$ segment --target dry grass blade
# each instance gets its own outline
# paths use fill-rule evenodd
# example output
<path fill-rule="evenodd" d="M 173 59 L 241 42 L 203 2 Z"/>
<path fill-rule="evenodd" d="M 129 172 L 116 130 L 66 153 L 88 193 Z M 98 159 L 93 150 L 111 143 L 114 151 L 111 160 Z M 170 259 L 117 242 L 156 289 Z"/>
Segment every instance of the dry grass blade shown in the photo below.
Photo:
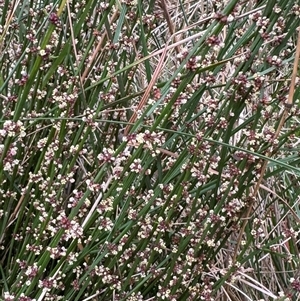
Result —
<path fill-rule="evenodd" d="M 160 0 L 159 3 L 163 11 L 166 21 L 168 25 L 171 36 L 175 37 L 174 38 L 174 42 L 177 43 L 180 39 L 181 38 L 176 35 L 175 34 L 175 27 L 173 23 L 169 14 L 168 8 L 167 5 L 166 0 Z M 178 55 L 180 53 L 180 49 L 179 45 L 175 46 L 175 48 Z"/>
<path fill-rule="evenodd" d="M 87 78 L 88 74 L 91 70 L 93 64 L 97 59 L 97 57 L 101 51 L 105 43 L 105 39 L 107 38 L 107 32 L 105 31 L 101 36 L 96 47 L 93 52 L 93 53 L 90 57 L 88 62 L 81 77 L 81 81 L 84 82 L 85 82 L 86 78 Z M 119 12 L 120 11 L 116 10 L 111 18 L 110 17 L 109 23 L 112 24 L 113 24 L 118 17 L 119 16 Z M 95 34 L 97 34 L 97 31 L 95 31 Z"/>

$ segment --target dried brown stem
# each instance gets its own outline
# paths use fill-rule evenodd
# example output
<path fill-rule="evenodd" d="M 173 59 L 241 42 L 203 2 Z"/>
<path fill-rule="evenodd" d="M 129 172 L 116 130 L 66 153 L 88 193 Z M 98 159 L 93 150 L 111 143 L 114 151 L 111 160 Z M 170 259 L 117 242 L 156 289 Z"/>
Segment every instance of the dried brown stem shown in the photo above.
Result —
<path fill-rule="evenodd" d="M 96 59 L 97 56 L 103 47 L 104 45 L 105 39 L 107 35 L 107 32 L 104 32 L 101 37 L 90 59 L 81 77 L 81 80 L 83 83 L 88 74 L 91 68 L 93 63 Z M 119 14 L 119 11 L 116 10 L 110 20 L 110 24 L 112 24 L 117 18 Z"/>
<path fill-rule="evenodd" d="M 163 11 L 164 16 L 166 20 L 171 36 L 174 36 L 174 42 L 176 43 L 178 42 L 180 38 L 176 35 L 175 34 L 175 27 L 170 16 L 167 5 L 165 0 L 161 0 L 159 3 L 159 4 Z M 175 47 L 175 49 L 178 54 L 180 53 L 180 49 L 179 45 Z"/>

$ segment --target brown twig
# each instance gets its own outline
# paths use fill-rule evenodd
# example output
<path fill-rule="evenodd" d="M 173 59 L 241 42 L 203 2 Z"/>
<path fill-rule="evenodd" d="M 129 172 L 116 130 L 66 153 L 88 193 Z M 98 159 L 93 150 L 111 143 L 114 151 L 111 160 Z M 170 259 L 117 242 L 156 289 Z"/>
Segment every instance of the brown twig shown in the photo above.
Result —
<path fill-rule="evenodd" d="M 124 131 L 124 136 L 128 135 L 130 128 L 130 124 L 135 122 L 135 121 L 137 117 L 137 112 L 141 110 L 141 108 L 143 108 L 147 101 L 151 91 L 158 77 L 163 66 L 164 60 L 166 56 L 167 52 L 167 48 L 165 47 L 164 51 L 161 56 L 159 60 L 158 64 L 156 68 L 149 84 L 145 91 L 139 104 L 137 108 L 134 112 L 129 121 Z"/>
<path fill-rule="evenodd" d="M 104 46 L 105 39 L 107 35 L 107 32 L 104 32 L 101 37 L 86 67 L 81 77 L 81 80 L 83 83 L 88 74 L 91 68 L 94 61 L 95 61 L 96 57 Z M 110 24 L 111 24 L 115 21 L 119 14 L 119 12 L 117 9 L 110 20 Z"/>
<path fill-rule="evenodd" d="M 2 52 L 3 44 L 5 36 L 7 33 L 9 29 L 9 27 L 13 19 L 13 16 L 19 4 L 20 0 L 16 0 L 11 3 L 11 9 L 8 11 L 4 26 L 3 25 L 2 33 L 0 36 L 0 55 Z"/>
<path fill-rule="evenodd" d="M 167 5 L 165 0 L 161 0 L 160 2 L 159 0 L 159 4 L 163 11 L 164 16 L 166 20 L 171 36 L 174 36 L 174 41 L 175 43 L 179 41 L 180 38 L 176 35 L 175 34 L 175 27 L 170 16 Z M 181 51 L 179 46 L 178 44 L 175 48 L 176 52 L 179 54 Z"/>

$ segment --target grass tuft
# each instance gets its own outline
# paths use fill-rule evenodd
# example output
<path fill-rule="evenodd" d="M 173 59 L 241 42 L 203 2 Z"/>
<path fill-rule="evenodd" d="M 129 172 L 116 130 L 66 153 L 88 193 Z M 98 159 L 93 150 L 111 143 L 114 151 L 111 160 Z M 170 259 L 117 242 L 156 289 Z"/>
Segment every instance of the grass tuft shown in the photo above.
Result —
<path fill-rule="evenodd" d="M 148 301 L 153 300 L 298 300 L 300 289 L 299 248 L 299 106 L 299 58 L 300 54 L 299 5 L 293 0 L 271 1 L 263 0 L 183 1 L 179 0 L 143 1 L 64 1 L 5 1 L 0 2 L 0 259 L 0 299 L 5 301 L 90 300 Z"/>

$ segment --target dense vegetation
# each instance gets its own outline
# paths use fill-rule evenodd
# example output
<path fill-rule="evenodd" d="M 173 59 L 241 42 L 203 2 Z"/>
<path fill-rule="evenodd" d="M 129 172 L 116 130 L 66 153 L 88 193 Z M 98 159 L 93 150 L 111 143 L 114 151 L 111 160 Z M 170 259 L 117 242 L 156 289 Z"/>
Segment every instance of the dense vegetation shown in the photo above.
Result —
<path fill-rule="evenodd" d="M 194 0 L 124 0 L 98 1 L 2 0 L 0 7 L 0 299 L 6 301 L 75 300 L 122 300 L 126 301 L 157 300 L 299 300 L 300 284 L 300 269 L 298 235 L 300 229 L 299 148 L 299 102 L 300 6 L 298 0 Z"/>

